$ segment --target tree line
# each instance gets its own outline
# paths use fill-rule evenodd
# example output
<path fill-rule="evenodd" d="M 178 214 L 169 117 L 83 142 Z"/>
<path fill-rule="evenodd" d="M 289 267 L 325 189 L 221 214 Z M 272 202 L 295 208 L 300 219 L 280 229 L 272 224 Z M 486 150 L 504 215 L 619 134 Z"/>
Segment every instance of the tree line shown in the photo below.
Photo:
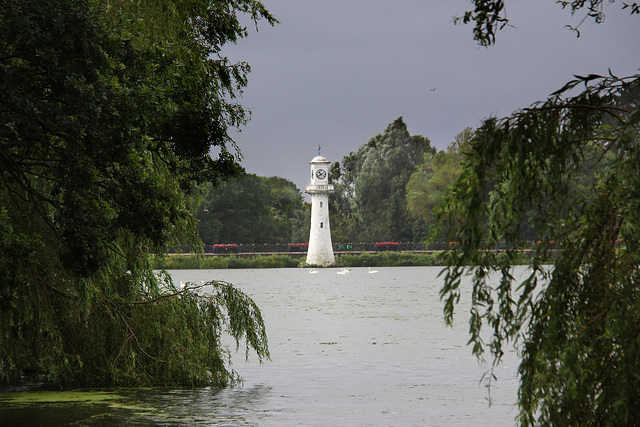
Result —
<path fill-rule="evenodd" d="M 200 237 L 205 245 L 220 243 L 251 244 L 277 243 L 282 244 L 307 241 L 309 236 L 310 210 L 305 202 L 301 192 L 291 181 L 278 177 L 263 177 L 252 174 L 246 174 L 229 180 L 218 187 L 207 186 L 196 211 L 197 227 Z"/>
<path fill-rule="evenodd" d="M 472 128 L 464 129 L 446 150 L 437 151 L 424 136 L 410 134 L 401 116 L 388 125 L 383 133 L 376 135 L 342 160 L 331 164 L 329 178 L 335 190 L 330 196 L 329 202 L 332 242 L 376 243 L 381 241 L 422 242 L 426 240 L 429 228 L 433 223 L 432 209 L 442 198 L 461 170 L 462 153 L 473 135 Z M 245 174 L 228 181 L 217 187 L 210 186 L 206 188 L 196 214 L 200 238 L 205 244 L 224 243 L 252 244 L 275 243 L 298 243 L 308 241 L 310 221 L 310 204 L 305 202 L 301 191 L 292 182 L 280 177 L 261 177 L 254 174 Z"/>

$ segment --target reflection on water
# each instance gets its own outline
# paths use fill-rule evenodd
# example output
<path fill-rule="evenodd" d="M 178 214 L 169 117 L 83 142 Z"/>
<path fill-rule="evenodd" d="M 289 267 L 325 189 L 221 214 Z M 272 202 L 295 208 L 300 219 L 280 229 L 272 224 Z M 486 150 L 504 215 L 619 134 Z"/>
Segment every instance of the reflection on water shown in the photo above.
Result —
<path fill-rule="evenodd" d="M 224 389 L 210 388 L 193 390 L 131 389 L 110 390 L 109 399 L 69 401 L 12 401 L 13 396 L 24 396 L 29 393 L 0 393 L 0 425 L 64 425 L 98 426 L 120 424 L 145 425 L 514 425 L 518 358 L 511 352 L 496 372 L 499 380 L 491 388 L 492 406 L 487 403 L 488 393 L 481 379 L 490 367 L 478 364 L 466 344 L 468 314 L 460 307 L 454 328 L 445 327 L 438 292 L 440 287 L 439 268 L 404 267 L 400 268 L 377 268 L 378 274 L 369 274 L 367 269 L 354 269 L 349 274 L 337 275 L 338 269 L 323 269 L 314 275 L 303 269 L 245 270 L 206 270 L 172 271 L 174 281 L 224 280 L 233 283 L 251 296 L 262 309 L 267 329 L 272 360 L 261 365 L 253 356 L 245 363 L 243 350 L 235 356 L 233 368 L 246 380 L 242 386 Z"/>

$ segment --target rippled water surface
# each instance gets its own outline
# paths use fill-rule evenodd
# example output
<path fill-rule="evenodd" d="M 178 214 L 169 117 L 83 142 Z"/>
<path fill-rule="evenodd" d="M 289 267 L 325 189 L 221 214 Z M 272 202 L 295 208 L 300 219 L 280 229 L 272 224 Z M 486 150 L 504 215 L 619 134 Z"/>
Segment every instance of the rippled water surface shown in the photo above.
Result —
<path fill-rule="evenodd" d="M 92 399 L 89 392 L 85 400 L 54 403 L 39 399 L 36 392 L 32 401 L 24 400 L 29 393 L 4 393 L 0 395 L 0 425 L 21 424 L 54 425 L 69 423 L 80 425 L 109 425 L 120 423 L 140 425 L 162 424 L 245 425 L 514 425 L 517 388 L 517 358 L 510 352 L 496 371 L 498 380 L 492 384 L 490 396 L 482 378 L 491 367 L 479 364 L 468 348 L 468 316 L 464 294 L 453 329 L 444 325 L 438 291 L 442 282 L 437 276 L 441 268 L 423 267 L 378 268 L 371 274 L 367 268 L 355 268 L 347 274 L 336 274 L 339 269 L 321 269 L 313 274 L 304 269 L 232 270 L 185 270 L 171 271 L 175 282 L 223 280 L 233 283 L 253 298 L 262 310 L 267 327 L 272 360 L 260 365 L 253 354 L 246 363 L 243 351 L 235 355 L 233 368 L 246 380 L 242 386 L 224 389 L 174 390 L 112 390 L 106 399 Z M 20 401 L 10 400 L 19 395 Z"/>

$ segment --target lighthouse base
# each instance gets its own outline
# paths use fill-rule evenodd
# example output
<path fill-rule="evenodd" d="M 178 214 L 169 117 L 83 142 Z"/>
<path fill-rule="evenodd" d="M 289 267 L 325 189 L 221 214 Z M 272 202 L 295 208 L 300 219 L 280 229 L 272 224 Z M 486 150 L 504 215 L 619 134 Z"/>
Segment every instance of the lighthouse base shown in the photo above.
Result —
<path fill-rule="evenodd" d="M 322 268 L 331 267 L 335 265 L 335 259 L 332 252 L 327 254 L 309 254 L 305 264 L 310 267 L 318 267 Z"/>

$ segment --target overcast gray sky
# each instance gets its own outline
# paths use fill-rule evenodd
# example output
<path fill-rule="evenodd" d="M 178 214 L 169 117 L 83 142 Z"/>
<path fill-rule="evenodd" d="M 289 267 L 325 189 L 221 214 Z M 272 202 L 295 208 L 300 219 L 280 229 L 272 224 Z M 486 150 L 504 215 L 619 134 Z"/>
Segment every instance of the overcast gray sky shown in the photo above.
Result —
<path fill-rule="evenodd" d="M 274 27 L 261 23 L 256 33 L 252 25 L 249 37 L 222 50 L 233 61 L 247 61 L 252 67 L 248 86 L 239 102 L 251 111 L 251 120 L 241 133 L 232 133 L 244 157 L 242 164 L 248 172 L 264 176 L 279 176 L 292 180 L 303 192 L 308 180 L 309 161 L 316 155 L 318 143 L 322 146 L 322 155 L 331 161 L 338 161 L 377 134 L 396 118 L 402 116 L 411 134 L 424 135 L 439 149 L 445 149 L 466 126 L 478 127 L 483 119 L 492 116 L 501 117 L 544 98 L 561 87 L 576 74 L 607 74 L 609 67 L 618 77 L 636 74 L 640 65 L 640 17 L 621 10 L 621 0 L 605 7 L 606 21 L 598 25 L 587 19 L 580 28 L 580 38 L 564 25 L 578 25 L 586 12 L 573 16 L 551 0 L 507 0 L 507 14 L 514 28 L 507 28 L 498 33 L 497 44 L 489 48 L 479 47 L 472 38 L 471 25 L 453 25 L 452 19 L 472 6 L 465 0 L 263 0 L 264 5 L 282 22 Z"/>

